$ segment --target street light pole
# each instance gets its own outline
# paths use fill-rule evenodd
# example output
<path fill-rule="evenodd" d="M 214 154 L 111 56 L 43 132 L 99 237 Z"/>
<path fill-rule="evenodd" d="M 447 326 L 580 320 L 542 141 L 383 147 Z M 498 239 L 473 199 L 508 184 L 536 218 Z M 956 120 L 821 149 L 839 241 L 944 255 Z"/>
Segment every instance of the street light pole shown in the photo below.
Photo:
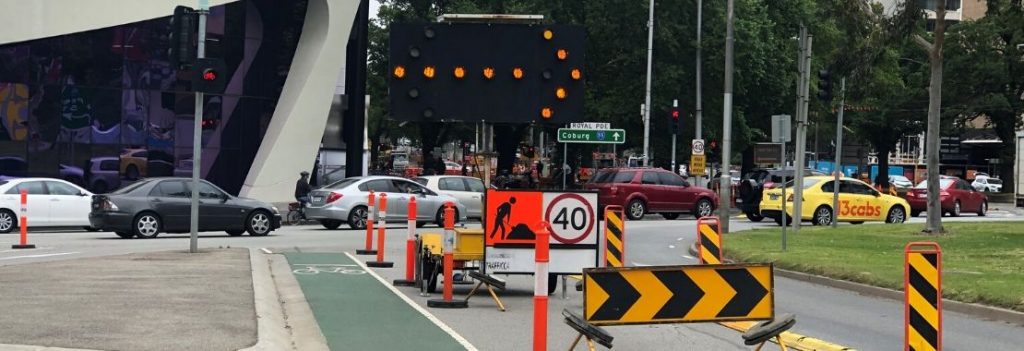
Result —
<path fill-rule="evenodd" d="M 653 44 L 654 16 L 654 0 L 650 0 L 649 5 L 649 16 L 648 25 L 649 29 L 648 38 L 648 48 L 647 69 L 646 86 L 644 118 L 644 133 L 643 148 L 644 146 L 643 166 L 648 168 L 650 156 L 650 121 L 651 99 Z"/>
<path fill-rule="evenodd" d="M 734 0 L 727 0 L 727 27 L 725 53 L 724 92 L 722 152 L 721 156 L 722 162 L 721 174 L 719 186 L 720 192 L 720 200 L 719 217 L 722 233 L 729 233 L 731 198 L 731 183 L 730 166 L 731 144 L 732 105 L 733 77 L 734 5 Z"/>
<path fill-rule="evenodd" d="M 198 201 L 199 197 L 199 182 L 201 167 L 201 139 L 202 135 L 201 126 L 201 122 L 203 115 L 203 93 L 197 90 L 195 93 L 195 98 L 193 132 L 193 150 L 190 217 L 190 246 L 189 253 L 198 253 L 198 227 L 199 205 Z M 205 56 L 206 24 L 206 18 L 209 8 L 209 4 L 208 0 L 199 0 L 197 58 L 202 60 Z"/>
<path fill-rule="evenodd" d="M 841 163 L 842 159 L 843 122 L 843 117 L 845 106 L 845 78 L 841 78 L 840 83 L 840 102 L 837 120 L 836 152 L 835 157 L 834 175 L 833 198 L 832 227 L 836 228 L 838 224 L 839 201 L 838 192 L 839 194 L 840 175 L 842 171 Z"/>

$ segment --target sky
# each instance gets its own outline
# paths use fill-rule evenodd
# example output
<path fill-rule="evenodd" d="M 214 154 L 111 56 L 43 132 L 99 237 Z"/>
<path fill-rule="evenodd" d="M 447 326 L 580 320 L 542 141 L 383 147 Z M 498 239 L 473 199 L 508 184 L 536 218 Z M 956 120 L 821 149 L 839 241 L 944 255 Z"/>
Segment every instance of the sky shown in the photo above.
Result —
<path fill-rule="evenodd" d="M 370 0 L 369 9 L 369 16 L 371 19 L 375 19 L 380 6 L 380 2 L 377 0 Z"/>

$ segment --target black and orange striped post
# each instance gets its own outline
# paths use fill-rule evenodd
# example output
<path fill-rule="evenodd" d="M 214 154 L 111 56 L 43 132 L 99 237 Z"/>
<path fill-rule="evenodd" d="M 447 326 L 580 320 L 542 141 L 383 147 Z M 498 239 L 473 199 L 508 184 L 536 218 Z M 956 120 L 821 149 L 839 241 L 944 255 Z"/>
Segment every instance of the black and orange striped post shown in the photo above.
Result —
<path fill-rule="evenodd" d="M 722 239 L 719 218 L 715 216 L 700 217 L 697 222 L 697 246 L 698 260 L 700 264 L 723 264 L 722 249 Z"/>
<path fill-rule="evenodd" d="M 941 248 L 936 242 L 911 242 L 906 245 L 904 270 L 905 276 L 905 351 L 940 351 L 942 347 L 942 325 Z"/>
<path fill-rule="evenodd" d="M 605 257 L 605 267 L 623 267 L 625 262 L 624 257 L 624 233 L 623 208 L 620 206 L 611 205 L 606 207 L 604 215 L 605 223 L 605 236 L 606 240 Z"/>

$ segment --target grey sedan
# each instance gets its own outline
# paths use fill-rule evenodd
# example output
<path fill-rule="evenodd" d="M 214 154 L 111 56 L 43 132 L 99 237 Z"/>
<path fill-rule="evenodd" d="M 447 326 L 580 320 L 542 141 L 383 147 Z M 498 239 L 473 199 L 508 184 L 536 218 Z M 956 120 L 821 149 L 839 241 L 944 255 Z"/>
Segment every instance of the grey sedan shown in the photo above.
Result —
<path fill-rule="evenodd" d="M 449 201 L 455 204 L 457 221 L 465 220 L 466 208 L 455 197 L 442 195 L 404 178 L 383 176 L 347 178 L 310 192 L 310 202 L 305 210 L 306 218 L 317 220 L 326 228 L 335 229 L 345 222 L 353 229 L 365 229 L 368 209 L 368 196 L 371 189 L 376 195 L 379 204 L 379 194 L 386 194 L 387 200 L 386 216 L 385 220 L 389 222 L 403 222 L 407 220 L 409 199 L 415 196 L 417 205 L 416 217 L 418 228 L 430 222 L 443 225 L 443 214 L 444 204 Z M 375 209 L 379 214 L 381 209 Z"/>

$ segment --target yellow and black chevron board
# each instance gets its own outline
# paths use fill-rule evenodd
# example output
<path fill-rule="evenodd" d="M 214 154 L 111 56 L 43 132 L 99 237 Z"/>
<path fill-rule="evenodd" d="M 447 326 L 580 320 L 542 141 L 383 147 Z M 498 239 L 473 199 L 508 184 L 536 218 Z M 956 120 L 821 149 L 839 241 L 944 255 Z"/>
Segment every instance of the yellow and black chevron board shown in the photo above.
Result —
<path fill-rule="evenodd" d="M 623 267 L 625 262 L 624 257 L 624 231 L 623 210 L 621 206 L 606 206 L 604 215 L 605 221 L 605 236 L 606 240 L 605 259 L 605 267 Z"/>
<path fill-rule="evenodd" d="M 697 232 L 698 259 L 701 264 L 721 264 L 723 261 L 722 248 L 722 240 L 720 228 L 720 223 L 718 217 L 713 216 L 699 218 L 697 222 L 698 234 Z"/>
<path fill-rule="evenodd" d="M 941 249 L 937 243 L 931 242 L 911 242 L 905 246 L 905 351 L 938 351 L 942 349 L 942 328 Z"/>
<path fill-rule="evenodd" d="M 773 268 L 771 264 L 739 264 L 735 265 L 699 265 L 589 268 L 584 270 L 584 318 L 593 325 L 608 325 L 766 320 L 774 318 Z"/>

